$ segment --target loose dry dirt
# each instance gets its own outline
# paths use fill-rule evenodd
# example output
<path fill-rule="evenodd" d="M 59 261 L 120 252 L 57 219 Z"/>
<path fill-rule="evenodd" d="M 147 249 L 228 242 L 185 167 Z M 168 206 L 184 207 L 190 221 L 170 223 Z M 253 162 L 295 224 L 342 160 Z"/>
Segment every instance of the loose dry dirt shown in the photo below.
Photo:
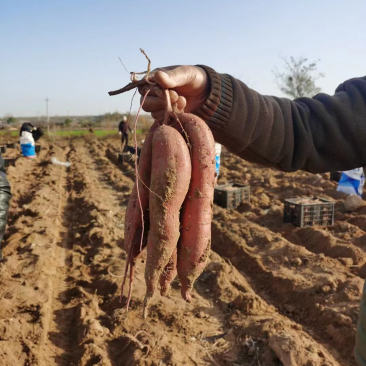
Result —
<path fill-rule="evenodd" d="M 145 290 L 143 274 L 144 263 L 138 265 L 130 312 L 124 313 L 119 302 L 119 294 L 126 257 L 123 247 L 125 209 L 134 183 L 133 164 L 118 165 L 118 139 L 97 139 L 91 136 L 68 140 L 57 140 L 52 147 L 45 143 L 37 161 L 16 160 L 15 166 L 7 169 L 14 194 L 6 237 L 3 246 L 5 260 L 0 263 L 0 366 L 87 366 L 172 365 L 301 366 L 355 366 L 352 355 L 359 302 L 366 271 L 366 208 L 361 208 L 355 213 L 345 213 L 344 205 L 345 196 L 336 192 L 336 184 L 329 181 L 329 175 L 317 176 L 301 172 L 288 174 L 250 164 L 224 152 L 219 183 L 234 180 L 251 183 L 251 203 L 229 211 L 215 206 L 212 227 L 212 251 L 209 264 L 197 282 L 192 303 L 187 305 L 180 297 L 179 282 L 175 281 L 167 299 L 158 295 L 152 300 L 149 319 L 142 319 L 142 302 Z M 282 223 L 283 199 L 314 195 L 336 200 L 335 224 L 331 227 L 298 228 Z M 51 156 L 72 162 L 70 168 L 49 164 Z M 16 149 L 11 154 L 20 155 Z"/>

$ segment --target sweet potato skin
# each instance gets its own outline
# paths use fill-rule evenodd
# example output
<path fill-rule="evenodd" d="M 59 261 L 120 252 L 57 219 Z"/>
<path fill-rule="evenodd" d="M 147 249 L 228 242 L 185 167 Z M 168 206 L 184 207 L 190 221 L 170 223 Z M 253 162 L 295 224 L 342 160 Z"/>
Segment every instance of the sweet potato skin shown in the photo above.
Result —
<path fill-rule="evenodd" d="M 161 296 L 167 296 L 168 293 L 172 282 L 175 278 L 177 275 L 177 248 L 175 248 L 169 261 L 165 268 L 160 276 L 160 290 Z"/>
<path fill-rule="evenodd" d="M 137 192 L 136 185 L 134 185 L 128 203 L 126 210 L 125 217 L 125 221 L 124 226 L 125 224 L 124 241 L 124 248 L 127 254 L 129 253 L 129 250 L 131 246 L 132 235 L 133 231 L 133 224 L 134 216 L 136 208 L 137 200 Z"/>
<path fill-rule="evenodd" d="M 188 137 L 191 150 L 192 172 L 190 187 L 185 200 L 183 204 L 181 218 L 181 234 L 178 245 L 178 257 L 177 266 L 179 279 L 182 285 L 181 290 L 182 297 L 187 301 L 191 301 L 191 290 L 195 281 L 202 272 L 206 265 L 209 256 L 211 244 L 211 227 L 215 174 L 215 158 L 214 139 L 210 130 L 206 123 L 197 116 L 190 114 L 180 114 L 178 117 L 185 132 Z"/>
<path fill-rule="evenodd" d="M 152 145 L 153 136 L 155 131 L 159 126 L 156 121 L 151 127 L 147 135 L 141 151 L 138 168 L 139 178 L 139 192 L 144 221 L 144 235 L 143 246 L 141 249 L 140 247 L 142 231 L 142 219 L 140 205 L 138 201 L 137 188 L 136 182 L 134 185 L 126 211 L 125 222 L 125 230 L 124 247 L 128 255 L 132 245 L 133 247 L 130 260 L 133 264 L 147 243 L 147 233 L 149 229 L 149 196 L 150 192 L 148 188 L 150 186 L 151 174 L 151 167 Z"/>
<path fill-rule="evenodd" d="M 150 188 L 155 194 L 150 194 L 149 202 L 150 218 L 151 218 L 147 249 L 147 260 L 145 270 L 145 279 L 147 287 L 145 302 L 145 309 L 149 300 L 153 295 L 156 289 L 161 274 L 168 263 L 177 244 L 180 233 L 179 229 L 180 223 L 179 216 L 181 207 L 188 191 L 191 174 L 191 162 L 188 147 L 180 133 L 170 126 L 164 125 L 155 130 L 152 145 L 152 171 Z"/>

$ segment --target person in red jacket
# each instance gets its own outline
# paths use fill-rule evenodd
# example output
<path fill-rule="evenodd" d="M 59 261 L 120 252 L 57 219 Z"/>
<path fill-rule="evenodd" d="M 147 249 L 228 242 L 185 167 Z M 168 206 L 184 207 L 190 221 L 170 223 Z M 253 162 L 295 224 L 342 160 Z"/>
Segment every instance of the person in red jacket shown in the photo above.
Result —
<path fill-rule="evenodd" d="M 246 160 L 288 172 L 302 170 L 314 173 L 351 170 L 366 165 L 366 77 L 355 78 L 347 81 L 340 85 L 333 96 L 321 93 L 311 98 L 299 98 L 294 100 L 262 95 L 249 88 L 242 82 L 227 74 L 221 74 L 209 67 L 203 66 L 173 66 L 155 70 L 149 75 L 150 80 L 164 89 L 169 89 L 172 102 L 177 104 L 177 108 L 197 115 L 205 121 L 212 131 L 216 142 L 226 147 L 229 151 Z M 366 366 L 366 281 L 357 330 L 356 345 L 354 355 L 359 366 Z M 154 87 L 146 98 L 143 109 L 157 119 L 164 113 L 165 103 L 161 93 Z"/>

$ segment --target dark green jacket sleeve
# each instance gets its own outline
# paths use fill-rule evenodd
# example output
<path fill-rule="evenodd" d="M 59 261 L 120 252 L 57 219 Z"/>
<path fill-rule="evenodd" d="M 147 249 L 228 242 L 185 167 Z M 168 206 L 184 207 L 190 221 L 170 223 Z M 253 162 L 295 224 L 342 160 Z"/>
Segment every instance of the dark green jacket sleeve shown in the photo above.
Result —
<path fill-rule="evenodd" d="M 4 162 L 3 158 L 0 155 L 0 244 L 3 239 L 5 232 L 7 221 L 9 208 L 9 204 L 11 197 L 11 192 L 10 185 L 6 176 Z"/>
<path fill-rule="evenodd" d="M 216 141 L 223 145 L 230 151 L 246 160 L 277 168 L 284 171 L 302 170 L 317 173 L 358 168 L 366 165 L 366 77 L 349 80 L 339 86 L 334 96 L 319 94 L 313 98 L 301 98 L 293 100 L 262 95 L 249 88 L 242 82 L 226 74 L 219 74 L 210 68 L 202 65 L 208 74 L 211 85 L 210 95 L 204 106 L 194 112 L 205 120 L 213 132 Z"/>

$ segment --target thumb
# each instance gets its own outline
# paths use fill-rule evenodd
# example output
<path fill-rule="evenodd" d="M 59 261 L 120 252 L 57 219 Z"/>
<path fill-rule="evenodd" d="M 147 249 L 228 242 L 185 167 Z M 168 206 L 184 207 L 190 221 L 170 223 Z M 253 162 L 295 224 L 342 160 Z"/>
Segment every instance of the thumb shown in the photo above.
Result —
<path fill-rule="evenodd" d="M 171 70 L 162 71 L 164 70 L 159 70 L 154 73 L 154 81 L 160 86 L 164 89 L 171 89 L 189 84 L 192 80 L 192 76 L 190 72 L 188 72 L 186 66 L 179 66 Z"/>

